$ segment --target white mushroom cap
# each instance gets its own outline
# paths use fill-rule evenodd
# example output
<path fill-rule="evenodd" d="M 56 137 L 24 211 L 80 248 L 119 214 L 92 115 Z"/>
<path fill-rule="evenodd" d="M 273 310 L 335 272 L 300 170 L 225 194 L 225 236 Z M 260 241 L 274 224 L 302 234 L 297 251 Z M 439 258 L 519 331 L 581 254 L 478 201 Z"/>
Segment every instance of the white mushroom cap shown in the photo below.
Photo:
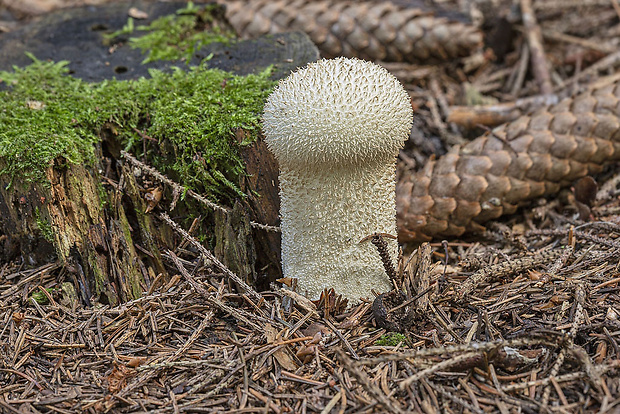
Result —
<path fill-rule="evenodd" d="M 338 58 L 317 61 L 293 73 L 281 82 L 267 100 L 264 110 L 264 130 L 269 148 L 281 164 L 346 164 L 390 158 L 396 155 L 409 135 L 412 123 L 412 109 L 409 96 L 397 79 L 381 66 L 359 59 Z"/>
<path fill-rule="evenodd" d="M 409 96 L 394 76 L 378 65 L 358 59 L 339 58 L 331 60 L 321 60 L 295 72 L 281 82 L 267 100 L 264 111 L 263 126 L 267 144 L 280 163 L 280 180 L 282 243 L 282 261 L 284 276 L 298 279 L 299 290 L 313 299 L 317 299 L 324 288 L 332 288 L 355 303 L 362 297 L 371 297 L 373 289 L 379 292 L 389 290 L 391 286 L 375 247 L 370 242 L 359 244 L 362 239 L 374 232 L 396 234 L 395 181 L 395 163 L 398 152 L 409 135 L 412 122 L 412 109 Z M 388 249 L 394 261 L 397 255 L 397 241 L 388 240 Z"/>

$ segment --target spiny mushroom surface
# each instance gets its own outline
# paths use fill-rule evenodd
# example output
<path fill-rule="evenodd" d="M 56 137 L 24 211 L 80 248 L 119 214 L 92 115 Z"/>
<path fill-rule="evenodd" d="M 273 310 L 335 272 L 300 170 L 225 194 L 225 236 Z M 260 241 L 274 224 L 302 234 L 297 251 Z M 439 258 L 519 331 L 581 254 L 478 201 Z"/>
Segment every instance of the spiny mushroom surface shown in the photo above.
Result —
<path fill-rule="evenodd" d="M 378 65 L 358 59 L 338 58 L 317 61 L 293 73 L 279 84 L 267 100 L 264 111 L 263 126 L 267 144 L 279 162 L 280 180 L 282 243 L 282 261 L 284 276 L 299 279 L 299 291 L 317 299 L 324 288 L 332 288 L 355 303 L 362 297 L 372 298 L 372 290 L 379 292 L 388 291 L 391 286 L 376 249 L 370 242 L 360 243 L 362 239 L 376 232 L 396 234 L 395 179 L 396 156 L 409 135 L 412 124 L 412 110 L 409 95 L 395 77 Z M 389 248 L 392 259 L 396 260 L 397 242 L 389 239 Z"/>

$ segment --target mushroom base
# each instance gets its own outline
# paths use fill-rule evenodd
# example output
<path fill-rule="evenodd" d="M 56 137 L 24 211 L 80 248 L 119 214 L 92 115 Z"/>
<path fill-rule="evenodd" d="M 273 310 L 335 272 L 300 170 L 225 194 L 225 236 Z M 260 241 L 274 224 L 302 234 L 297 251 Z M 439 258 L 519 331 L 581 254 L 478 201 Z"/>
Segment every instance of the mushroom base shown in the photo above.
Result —
<path fill-rule="evenodd" d="M 366 237 L 376 232 L 396 235 L 395 180 L 395 164 L 383 159 L 383 163 L 368 163 L 362 166 L 307 168 L 280 166 L 281 225 L 282 229 L 282 260 L 284 276 L 298 279 L 299 292 L 313 299 L 318 299 L 324 288 L 333 288 L 354 304 L 361 298 L 373 298 L 372 290 L 379 293 L 391 290 L 391 284 L 376 248 L 370 241 L 360 242 Z M 387 238 L 390 255 L 395 262 L 397 257 L 398 241 Z"/>

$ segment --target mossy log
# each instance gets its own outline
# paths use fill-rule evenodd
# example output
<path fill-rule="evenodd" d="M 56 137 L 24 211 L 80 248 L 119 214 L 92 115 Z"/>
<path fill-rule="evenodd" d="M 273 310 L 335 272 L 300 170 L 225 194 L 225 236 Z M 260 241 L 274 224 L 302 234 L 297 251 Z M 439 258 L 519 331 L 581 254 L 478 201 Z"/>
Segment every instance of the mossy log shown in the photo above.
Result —
<path fill-rule="evenodd" d="M 113 129 L 97 131 L 101 140 L 94 145 L 95 161 L 90 163 L 75 163 L 61 157 L 55 158 L 45 169 L 44 179 L 35 181 L 16 175 L 0 174 L 0 263 L 19 260 L 26 266 L 35 266 L 58 259 L 64 266 L 63 275 L 75 285 L 78 298 L 89 306 L 94 302 L 114 304 L 135 298 L 152 288 L 155 281 L 163 282 L 169 279 L 161 252 L 176 245 L 178 239 L 170 229 L 158 222 L 155 215 L 148 214 L 142 179 L 133 167 L 123 162 L 120 151 L 124 146 L 116 139 Z M 247 164 L 247 175 L 238 185 L 249 197 L 231 211 L 230 217 L 218 217 L 215 244 L 221 260 L 249 281 L 264 285 L 279 276 L 279 236 L 249 229 L 248 222 L 253 220 L 272 225 L 277 224 L 277 165 L 260 140 L 252 144 L 241 146 L 241 157 Z M 9 38 L 0 39 L 0 56 L 16 56 L 28 50 L 40 58 L 51 58 L 56 61 L 75 59 L 74 51 L 79 49 L 82 54 L 74 69 L 69 63 L 73 76 L 84 75 L 84 79 L 104 79 L 116 75 L 101 57 L 101 38 L 90 36 L 98 16 L 106 21 L 100 23 L 114 30 L 125 21 L 128 7 L 116 5 L 97 8 L 88 8 L 62 12 L 63 18 L 50 18 L 23 29 L 24 33 L 11 33 Z M 224 45 L 218 44 L 210 45 L 196 52 L 197 56 L 212 54 L 209 65 L 244 74 L 260 71 L 274 64 L 273 78 L 283 77 L 296 67 L 318 58 L 318 50 L 304 34 L 293 33 Z M 62 41 L 73 42 L 74 47 L 55 46 L 55 53 L 52 57 L 41 38 L 33 38 L 30 34 L 44 32 L 49 38 L 54 31 L 78 33 L 72 40 L 63 34 Z M 149 66 L 141 66 L 134 55 L 138 52 L 122 46 L 115 52 L 114 59 L 121 59 L 125 52 L 135 64 L 128 72 L 136 77 L 145 75 Z M 174 211 L 176 216 L 195 217 L 205 214 L 188 202 Z M 149 67 L 162 68 L 185 65 L 178 62 L 158 62 Z M 0 172 L 14 161 L 0 157 Z M 156 16 L 154 5 L 144 2 L 144 9 Z M 240 130 L 235 132 L 240 139 L 248 135 L 247 131 Z M 81 62 L 89 62 L 88 71 Z M 175 162 L 173 155 L 167 162 Z M 20 38 L 28 41 L 15 43 Z M 100 66 L 91 66 L 95 60 Z"/>
<path fill-rule="evenodd" d="M 132 232 L 120 198 L 106 192 L 101 185 L 101 177 L 94 169 L 57 159 L 46 171 L 47 182 L 30 185 L 15 180 L 9 185 L 4 176 L 0 178 L 0 205 L 3 213 L 0 227 L 5 236 L 2 258 L 10 260 L 19 256 L 28 265 L 44 263 L 56 256 L 64 264 L 70 278 L 74 283 L 82 301 L 89 306 L 93 297 L 104 302 L 114 303 L 137 297 L 150 280 L 146 266 L 135 250 Z M 151 253 L 156 256 L 156 250 Z"/>

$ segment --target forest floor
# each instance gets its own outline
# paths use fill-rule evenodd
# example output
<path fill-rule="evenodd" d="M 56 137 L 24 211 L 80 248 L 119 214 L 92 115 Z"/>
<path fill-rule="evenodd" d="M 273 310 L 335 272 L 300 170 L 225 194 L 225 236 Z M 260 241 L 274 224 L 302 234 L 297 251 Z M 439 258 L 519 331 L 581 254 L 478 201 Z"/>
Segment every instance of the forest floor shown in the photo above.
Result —
<path fill-rule="evenodd" d="M 403 313 L 408 321 L 401 334 L 382 329 L 372 298 L 351 307 L 331 291 L 315 303 L 278 286 L 263 293 L 231 277 L 231 272 L 219 262 L 205 259 L 205 247 L 184 231 L 173 227 L 179 234 L 179 245 L 161 250 L 172 279 L 149 290 L 142 297 L 117 306 L 99 305 L 88 307 L 66 300 L 57 278 L 64 271 L 62 263 L 50 263 L 33 269 L 15 261 L 0 266 L 0 412 L 72 412 L 363 413 L 383 412 L 550 413 L 620 413 L 620 204 L 617 169 L 612 168 L 508 218 L 488 224 L 485 234 L 408 247 L 398 267 L 400 288 L 420 293 L 398 309 L 385 309 L 387 315 Z M 399 159 L 399 168 L 418 169 L 432 155 L 547 103 L 588 89 L 613 84 L 620 78 L 620 8 L 616 0 L 577 2 L 559 1 L 533 2 L 537 21 L 527 26 L 511 14 L 509 5 L 497 6 L 499 20 L 485 27 L 487 39 L 500 39 L 511 47 L 492 46 L 454 65 L 384 64 L 406 85 L 416 106 L 416 133 Z M 61 6 L 104 3 L 100 0 L 0 0 L 0 32 L 14 30 L 25 22 Z M 530 31 L 540 31 L 543 44 L 527 38 Z M 441 2 L 442 7 L 456 7 L 455 2 Z"/>

